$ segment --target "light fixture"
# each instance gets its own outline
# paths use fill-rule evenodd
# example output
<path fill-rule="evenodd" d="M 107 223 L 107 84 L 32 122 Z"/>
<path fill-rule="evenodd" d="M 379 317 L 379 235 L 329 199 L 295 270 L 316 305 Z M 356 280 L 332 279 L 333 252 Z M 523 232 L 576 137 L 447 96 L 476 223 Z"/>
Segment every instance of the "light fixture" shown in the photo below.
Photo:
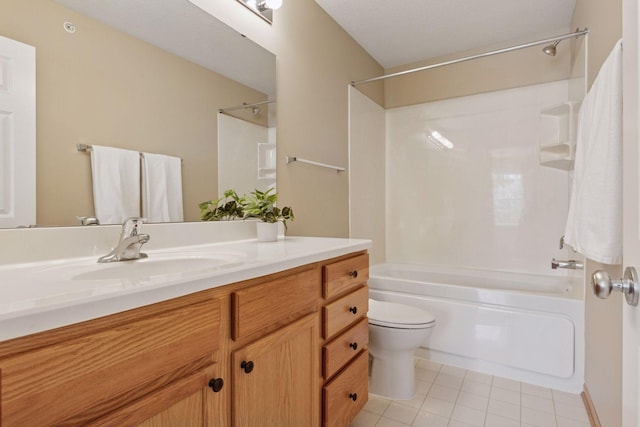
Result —
<path fill-rule="evenodd" d="M 264 0 L 264 6 L 267 8 L 275 10 L 280 8 L 282 6 L 283 0 Z"/>
<path fill-rule="evenodd" d="M 273 19 L 273 15 L 272 10 L 278 9 L 282 6 L 283 0 L 236 0 L 240 3 L 269 23 L 271 24 Z"/>

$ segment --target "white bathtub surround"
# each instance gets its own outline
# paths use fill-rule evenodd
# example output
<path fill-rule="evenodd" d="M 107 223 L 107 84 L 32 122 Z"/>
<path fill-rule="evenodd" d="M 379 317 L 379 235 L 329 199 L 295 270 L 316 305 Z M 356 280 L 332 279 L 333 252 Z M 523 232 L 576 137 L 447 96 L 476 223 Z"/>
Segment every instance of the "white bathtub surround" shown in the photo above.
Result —
<path fill-rule="evenodd" d="M 476 370 L 573 393 L 581 393 L 584 382 L 584 317 L 583 288 L 581 280 L 538 275 L 494 272 L 481 270 L 389 264 L 371 266 L 369 283 L 371 299 L 410 305 L 431 312 L 436 318 L 438 323 L 427 342 L 417 351 L 417 355 L 439 362 Z"/>
<path fill-rule="evenodd" d="M 349 190 L 349 232 L 351 237 L 372 239 L 373 245 L 370 254 L 371 264 L 385 262 L 385 174 L 385 110 L 379 105 L 353 87 L 349 86 Z"/>
<path fill-rule="evenodd" d="M 558 241 L 563 234 L 568 205 L 569 176 L 567 172 L 539 165 L 539 143 L 540 111 L 568 101 L 568 81 L 561 81 L 386 110 L 386 261 L 434 265 L 451 265 L 503 271 L 514 271 L 549 274 L 551 258 L 565 259 L 568 255 L 558 249 Z M 552 271 L 556 275 L 572 275 L 566 271 Z"/>
<path fill-rule="evenodd" d="M 256 189 L 263 191 L 275 184 L 275 166 L 269 164 L 269 159 L 265 156 L 275 152 L 275 128 L 269 128 L 224 114 L 218 114 L 218 194 L 222 194 L 229 189 L 234 189 L 239 195 L 248 194 Z M 267 142 L 272 144 L 273 150 L 265 150 Z M 273 107 L 269 107 L 270 112 Z"/>
<path fill-rule="evenodd" d="M 97 257 L 106 254 L 117 241 L 121 226 L 113 226 L 10 230 L 0 230 L 0 261 L 0 341 L 111 314 L 227 284 L 265 275 L 355 251 L 368 249 L 371 242 L 366 240 L 302 237 L 285 237 L 276 242 L 264 243 L 256 241 L 255 221 L 231 221 L 195 223 L 143 225 L 142 232 L 151 235 L 151 241 L 143 247 L 148 259 L 126 263 L 97 264 Z M 126 270 L 126 274 L 109 274 L 113 269 L 133 267 L 132 263 L 140 263 L 137 270 Z"/>
<path fill-rule="evenodd" d="M 394 401 L 370 394 L 368 402 L 352 423 L 350 427 L 436 427 L 459 426 L 510 427 L 531 426 L 576 427 L 590 427 L 588 417 L 580 395 L 537 386 L 500 377 L 454 367 L 422 359 L 416 359 L 417 385 L 418 392 L 412 401 Z"/>

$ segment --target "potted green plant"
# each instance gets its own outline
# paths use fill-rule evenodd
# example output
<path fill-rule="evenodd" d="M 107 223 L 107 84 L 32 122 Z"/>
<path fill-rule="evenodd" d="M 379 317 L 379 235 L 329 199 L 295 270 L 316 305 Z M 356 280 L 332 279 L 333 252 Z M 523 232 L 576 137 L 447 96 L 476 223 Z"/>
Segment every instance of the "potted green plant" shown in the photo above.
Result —
<path fill-rule="evenodd" d="M 230 189 L 230 190 L 225 191 L 223 197 L 213 200 L 199 203 L 199 207 L 201 212 L 200 217 L 201 221 L 215 221 L 232 220 L 242 218 L 245 216 L 244 212 L 245 198 L 239 196 L 234 190 Z"/>
<path fill-rule="evenodd" d="M 245 218 L 256 218 L 261 220 L 257 223 L 258 241 L 277 241 L 277 222 L 282 222 L 286 231 L 287 227 L 287 220 L 293 221 L 295 219 L 293 211 L 291 207 L 287 207 L 279 208 L 275 206 L 277 199 L 277 194 L 273 188 L 270 188 L 264 192 L 257 189 L 252 192 L 245 198 L 244 211 Z"/>

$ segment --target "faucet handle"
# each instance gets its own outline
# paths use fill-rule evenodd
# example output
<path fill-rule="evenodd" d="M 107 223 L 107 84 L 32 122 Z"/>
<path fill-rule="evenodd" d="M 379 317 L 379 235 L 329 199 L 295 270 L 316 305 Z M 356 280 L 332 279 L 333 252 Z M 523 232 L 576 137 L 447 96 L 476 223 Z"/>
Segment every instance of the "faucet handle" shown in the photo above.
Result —
<path fill-rule="evenodd" d="M 123 222 L 122 229 L 122 236 L 134 236 L 138 234 L 138 229 L 145 221 L 146 223 L 146 218 L 138 217 L 130 217 Z"/>

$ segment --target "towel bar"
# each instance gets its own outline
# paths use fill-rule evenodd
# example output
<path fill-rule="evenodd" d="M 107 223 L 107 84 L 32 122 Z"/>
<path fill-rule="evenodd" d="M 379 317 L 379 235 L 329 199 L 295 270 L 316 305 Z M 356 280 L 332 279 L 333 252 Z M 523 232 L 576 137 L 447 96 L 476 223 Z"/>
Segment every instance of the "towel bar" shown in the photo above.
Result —
<path fill-rule="evenodd" d="M 342 167 L 332 165 L 318 162 L 304 159 L 296 156 L 286 156 L 286 164 L 289 164 L 293 162 L 298 162 L 317 166 L 336 170 L 338 173 L 346 171 L 346 169 Z"/>
<path fill-rule="evenodd" d="M 91 151 L 93 147 L 91 145 L 87 144 L 76 144 L 76 150 L 79 152 L 86 152 Z M 141 158 L 144 157 L 143 153 L 139 153 Z M 180 157 L 181 162 L 183 162 L 185 161 L 181 158 Z"/>

